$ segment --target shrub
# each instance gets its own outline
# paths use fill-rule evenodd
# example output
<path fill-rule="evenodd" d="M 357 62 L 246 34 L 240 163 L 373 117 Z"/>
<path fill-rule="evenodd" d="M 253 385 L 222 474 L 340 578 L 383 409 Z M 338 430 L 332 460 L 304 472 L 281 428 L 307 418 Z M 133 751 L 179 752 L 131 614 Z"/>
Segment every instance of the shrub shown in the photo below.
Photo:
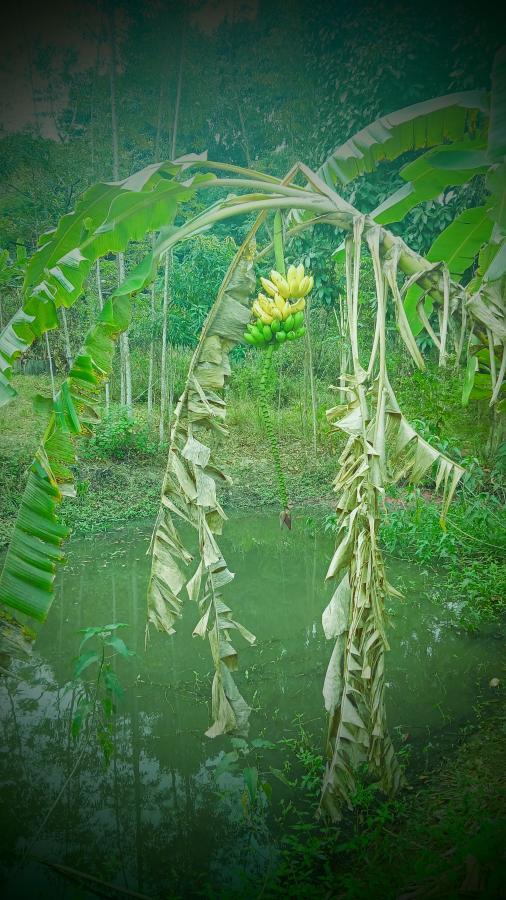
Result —
<path fill-rule="evenodd" d="M 104 413 L 101 423 L 97 427 L 93 436 L 81 445 L 81 455 L 85 458 L 92 459 L 97 457 L 106 458 L 123 459 L 132 447 L 132 439 L 133 421 L 129 416 L 126 409 L 120 406 L 112 406 L 109 411 Z"/>

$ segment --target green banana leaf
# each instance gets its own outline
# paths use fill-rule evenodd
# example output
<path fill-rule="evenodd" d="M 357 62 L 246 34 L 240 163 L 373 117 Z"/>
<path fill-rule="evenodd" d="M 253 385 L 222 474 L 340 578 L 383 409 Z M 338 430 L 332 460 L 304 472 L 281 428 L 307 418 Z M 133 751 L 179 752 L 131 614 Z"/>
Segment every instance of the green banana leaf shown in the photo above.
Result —
<path fill-rule="evenodd" d="M 488 167 L 485 155 L 479 168 L 470 164 L 475 156 L 482 152 L 467 141 L 434 148 L 402 168 L 399 174 L 407 183 L 378 206 L 370 215 L 382 225 L 402 220 L 408 212 L 421 202 L 433 199 L 449 187 L 464 184 L 477 174 L 486 172 Z M 437 162 L 454 155 L 462 157 L 462 165 L 448 170 L 442 166 L 438 167 Z M 469 165 L 465 164 L 467 158 Z"/>
<path fill-rule="evenodd" d="M 503 239 L 495 254 L 493 259 L 485 274 L 486 281 L 492 282 L 499 281 L 506 273 L 506 240 Z"/>
<path fill-rule="evenodd" d="M 126 297 L 112 297 L 106 302 L 97 323 L 91 330 L 55 400 L 46 399 L 38 405 L 50 410 L 49 422 L 32 463 L 0 579 L 0 626 L 5 621 L 5 609 L 14 611 L 40 622 L 46 620 L 53 598 L 53 584 L 57 567 L 63 561 L 62 544 L 68 536 L 68 529 L 58 522 L 57 509 L 65 496 L 74 496 L 73 475 L 71 469 L 75 462 L 74 440 L 77 436 L 90 434 L 99 418 L 100 388 L 110 375 L 115 341 L 128 326 L 130 319 L 130 300 Z"/>
<path fill-rule="evenodd" d="M 27 268 L 25 282 L 25 291 L 39 283 L 60 261 L 70 251 L 80 246 L 105 222 L 113 223 L 114 217 L 110 216 L 111 207 L 114 201 L 122 197 L 122 202 L 128 204 L 138 193 L 149 193 L 170 181 L 182 170 L 195 162 L 206 158 L 205 154 L 199 157 L 189 156 L 175 163 L 167 162 L 152 164 L 119 182 L 99 183 L 93 186 L 83 194 L 74 211 L 62 217 L 56 228 L 44 233 L 39 240 L 39 249 L 32 257 Z"/>
<path fill-rule="evenodd" d="M 499 228 L 504 237 L 506 234 L 506 161 L 499 165 L 491 167 L 487 176 L 486 185 L 491 194 L 489 207 L 490 215 Z"/>
<path fill-rule="evenodd" d="M 460 146 L 453 144 L 448 146 L 443 146 L 434 150 L 431 158 L 432 166 L 436 169 L 440 169 L 449 172 L 465 170 L 476 174 L 489 168 L 489 162 L 486 149 L 464 144 Z"/>
<path fill-rule="evenodd" d="M 49 410 L 49 421 L 30 470 L 11 541 L 0 578 L 0 610 L 13 610 L 42 623 L 47 616 L 53 599 L 53 584 L 58 564 L 63 560 L 62 545 L 69 531 L 57 521 L 57 509 L 65 496 L 74 496 L 72 467 L 75 462 L 74 441 L 76 437 L 90 434 L 99 419 L 100 388 L 110 375 L 115 342 L 120 334 L 128 328 L 131 316 L 131 297 L 119 288 L 105 304 L 97 323 L 90 331 L 54 401 L 46 400 L 41 405 Z M 153 215 L 163 216 L 166 225 L 175 217 L 177 199 L 188 199 L 188 188 L 173 181 L 169 182 L 170 203 L 165 195 L 157 212 L 151 197 L 135 195 L 130 189 L 148 184 L 154 167 L 129 179 L 129 194 L 117 196 L 110 206 L 96 242 L 97 254 L 108 252 L 106 248 L 118 250 L 130 240 L 140 236 L 147 220 L 139 215 L 139 208 L 148 209 L 149 221 L 153 223 Z M 2 346 L 16 355 L 23 351 L 23 342 L 14 329 L 10 334 L 18 339 Z M 29 267 L 26 285 L 40 273 L 39 262 Z M 58 226 L 54 239 L 60 253 L 63 239 Z M 64 230 L 68 239 L 74 239 L 75 233 L 67 220 Z M 51 238 L 44 242 L 46 265 L 54 259 L 47 253 Z M 132 213 L 132 205 L 137 209 L 130 223 L 124 213 L 127 208 Z M 93 202 L 98 192 L 91 189 Z M 78 214 L 83 218 L 82 207 Z"/>
<path fill-rule="evenodd" d="M 488 147 L 488 154 L 490 162 L 500 162 L 506 155 L 506 44 L 495 55 L 492 71 L 492 89 Z"/>
<path fill-rule="evenodd" d="M 452 278 L 458 281 L 472 263 L 481 249 L 490 239 L 493 228 L 493 223 L 490 218 L 486 207 L 477 207 L 464 211 L 436 238 L 427 254 L 427 259 L 431 262 L 444 261 L 448 266 Z M 410 327 L 416 337 L 423 328 L 423 325 L 417 313 L 417 305 L 423 292 L 421 288 L 415 284 L 410 287 L 404 300 L 404 306 Z M 425 303 L 425 307 L 427 315 L 431 313 L 433 306 L 431 299 L 427 297 Z"/>
<path fill-rule="evenodd" d="M 475 355 L 469 355 L 467 361 L 464 377 L 461 402 L 464 407 L 468 405 L 468 404 L 473 387 L 476 373 L 478 368 L 478 361 Z"/>
<path fill-rule="evenodd" d="M 49 329 L 58 327 L 57 306 L 71 306 L 82 293 L 84 282 L 94 261 L 108 252 L 124 250 L 131 240 L 137 240 L 173 220 L 177 203 L 191 198 L 194 192 L 189 181 L 184 185 L 174 180 L 174 176 L 201 159 L 193 156 L 183 158 L 176 163 L 166 163 L 149 166 L 122 182 L 96 185 L 84 193 L 74 212 L 63 217 L 56 229 L 43 235 L 40 247 L 28 264 L 25 281 L 23 306 L 13 317 L 0 336 L 0 405 L 7 403 L 16 395 L 10 383 L 13 361 L 27 350 L 36 339 Z M 195 176 L 195 183 L 213 178 L 210 174 Z"/>
<path fill-rule="evenodd" d="M 401 109 L 379 119 L 336 148 L 316 173 L 331 186 L 338 184 L 345 185 L 360 175 L 373 171 L 382 160 L 394 160 L 407 151 L 426 149 L 440 144 L 444 141 L 462 141 L 468 132 L 484 134 L 487 125 L 476 122 L 476 112 L 482 112 L 487 118 L 489 113 L 489 96 L 481 91 L 470 91 L 442 96 Z"/>
<path fill-rule="evenodd" d="M 476 372 L 474 378 L 473 384 L 468 399 L 489 400 L 492 394 L 492 385 L 491 374 Z"/>
<path fill-rule="evenodd" d="M 486 207 L 475 207 L 462 212 L 434 241 L 427 255 L 428 260 L 432 262 L 445 261 L 453 278 L 458 281 L 464 273 L 472 264 L 483 245 L 488 242 L 492 233 L 493 224 L 488 214 Z"/>
<path fill-rule="evenodd" d="M 496 255 L 499 251 L 502 245 L 501 241 L 496 240 L 496 233 L 497 229 L 493 227 L 490 239 L 487 243 L 483 245 L 478 254 L 478 262 L 475 273 L 466 286 L 467 292 L 471 295 L 477 293 L 486 275 L 488 281 L 488 272 Z"/>

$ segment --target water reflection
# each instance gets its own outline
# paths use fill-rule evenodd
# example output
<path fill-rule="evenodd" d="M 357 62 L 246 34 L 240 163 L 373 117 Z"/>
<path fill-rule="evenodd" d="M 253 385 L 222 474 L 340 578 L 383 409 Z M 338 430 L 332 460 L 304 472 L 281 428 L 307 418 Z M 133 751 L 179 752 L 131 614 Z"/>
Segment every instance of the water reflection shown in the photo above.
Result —
<path fill-rule="evenodd" d="M 188 605 L 177 635 L 169 639 L 153 633 L 146 654 L 144 650 L 145 598 L 149 525 L 70 544 L 68 563 L 59 578 L 56 599 L 49 622 L 41 632 L 34 661 L 15 664 L 14 678 L 0 685 L 3 748 L 1 760 L 3 824 L 0 840 L 8 897 L 74 897 L 76 889 L 32 861 L 20 871 L 12 868 L 26 850 L 144 893 L 188 896 L 208 882 L 218 891 L 228 884 L 240 891 L 242 872 L 259 873 L 272 861 L 273 813 L 266 809 L 251 822 L 244 816 L 242 764 L 252 765 L 248 758 L 216 777 L 216 765 L 232 745 L 229 738 L 207 739 L 203 734 L 208 725 L 211 670 L 207 644 L 191 637 L 198 610 Z M 233 516 L 223 543 L 226 555 L 237 574 L 225 598 L 258 640 L 257 647 L 240 646 L 239 688 L 253 707 L 250 738 L 262 735 L 273 743 L 296 732 L 298 716 L 321 745 L 325 726 L 321 687 L 331 647 L 322 634 L 321 616 L 332 591 L 322 583 L 332 541 L 303 534 L 301 525 L 292 533 L 279 530 L 275 516 Z M 391 725 L 412 734 L 422 748 L 435 733 L 466 719 L 480 685 L 487 683 L 500 659 L 500 643 L 485 636 L 468 637 L 450 628 L 448 611 L 429 603 L 423 589 L 424 579 L 399 566 L 389 575 L 404 588 L 407 600 L 391 605 L 392 651 L 387 657 L 388 708 Z M 117 718 L 113 757 L 107 771 L 93 742 L 85 749 L 82 763 L 41 834 L 33 842 L 40 824 L 75 762 L 77 752 L 69 730 L 75 696 L 70 676 L 80 628 L 116 620 L 130 623 L 125 638 L 137 656 L 117 664 L 127 691 Z M 282 768 L 284 750 L 280 747 L 260 752 L 262 769 Z M 274 806 L 290 789 L 278 783 L 272 785 Z"/>

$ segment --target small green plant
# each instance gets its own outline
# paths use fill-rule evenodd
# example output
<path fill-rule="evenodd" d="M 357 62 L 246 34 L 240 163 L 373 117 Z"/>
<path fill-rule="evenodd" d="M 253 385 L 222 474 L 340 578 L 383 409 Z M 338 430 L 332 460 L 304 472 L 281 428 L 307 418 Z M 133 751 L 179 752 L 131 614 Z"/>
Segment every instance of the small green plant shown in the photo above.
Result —
<path fill-rule="evenodd" d="M 472 561 L 464 567 L 454 567 L 448 574 L 445 586 L 445 593 L 455 598 L 454 613 L 458 625 L 471 632 L 476 631 L 485 623 L 498 619 L 504 612 L 506 608 L 506 565 L 492 560 L 485 561 Z"/>
<path fill-rule="evenodd" d="M 142 456 L 152 456 L 158 452 L 158 442 L 148 424 L 131 418 L 125 408 L 121 406 L 113 406 L 105 413 L 102 421 L 89 441 L 83 448 L 82 456 L 86 459 L 94 459 L 99 458 L 117 461 L 123 460 L 132 454 L 138 454 Z"/>
<path fill-rule="evenodd" d="M 255 738 L 249 743 L 243 738 L 236 737 L 231 739 L 233 750 L 227 753 L 222 752 L 211 764 L 214 768 L 214 776 L 216 781 L 226 773 L 242 776 L 243 784 L 241 799 L 244 814 L 250 825 L 254 825 L 255 816 L 264 810 L 272 795 L 272 787 L 266 780 L 259 768 L 259 751 L 275 749 L 275 744 L 263 738 Z M 242 764 L 247 759 L 251 764 L 242 769 Z"/>
<path fill-rule="evenodd" d="M 127 455 L 131 445 L 133 426 L 133 422 L 125 408 L 112 406 L 104 415 L 102 421 L 87 444 L 83 449 L 83 457 L 92 459 L 96 457 L 122 459 Z"/>
<path fill-rule="evenodd" d="M 22 859 L 26 860 L 56 808 L 68 786 L 81 765 L 86 751 L 95 735 L 104 755 L 105 766 L 107 766 L 113 751 L 113 723 L 116 710 L 115 700 L 125 693 L 111 663 L 116 655 L 126 658 L 133 655 L 124 642 L 115 632 L 120 628 L 127 627 L 126 623 L 115 623 L 110 625 L 89 627 L 79 630 L 83 636 L 79 648 L 79 655 L 74 661 L 74 672 L 75 692 L 71 710 L 71 734 L 75 741 L 86 730 L 77 755 L 69 772 L 61 788 L 42 819 Z M 83 672 L 89 672 L 93 666 L 94 678 L 83 678 Z M 83 651 L 83 647 L 91 641 L 93 648 Z"/>
<path fill-rule="evenodd" d="M 315 799 L 318 797 L 321 786 L 321 781 L 323 770 L 323 757 L 315 748 L 310 737 L 300 722 L 298 728 L 298 735 L 294 738 L 283 739 L 280 743 L 292 751 L 298 764 L 302 766 L 302 774 L 297 782 L 298 787 L 306 794 L 311 795 Z"/>
<path fill-rule="evenodd" d="M 83 635 L 79 648 L 79 655 L 75 661 L 74 671 L 77 699 L 73 713 L 71 730 L 73 738 L 77 739 L 83 730 L 87 729 L 88 742 L 94 733 L 104 755 L 105 765 L 109 762 L 113 749 L 113 724 L 116 711 L 116 700 L 123 695 L 124 690 L 113 666 L 113 659 L 118 656 L 125 658 L 132 656 L 133 652 L 116 633 L 119 628 L 127 627 L 125 623 L 115 623 L 110 625 L 89 627 L 79 630 Z M 84 672 L 93 673 L 92 677 L 83 678 Z"/>

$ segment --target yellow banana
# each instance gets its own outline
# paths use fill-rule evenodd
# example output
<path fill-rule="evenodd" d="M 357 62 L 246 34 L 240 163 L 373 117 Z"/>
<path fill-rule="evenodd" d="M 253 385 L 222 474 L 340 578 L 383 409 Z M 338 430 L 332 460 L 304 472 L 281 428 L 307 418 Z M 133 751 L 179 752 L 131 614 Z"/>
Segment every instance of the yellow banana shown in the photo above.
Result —
<path fill-rule="evenodd" d="M 252 307 L 254 313 L 263 324 L 271 324 L 274 319 L 286 320 L 290 314 L 305 310 L 305 297 L 312 289 L 314 285 L 314 277 L 304 273 L 304 266 L 301 262 L 298 266 L 290 265 L 285 277 L 276 270 L 271 270 L 269 279 L 261 277 L 260 281 L 267 294 L 259 293 Z M 290 300 L 296 301 L 290 304 Z"/>
<path fill-rule="evenodd" d="M 272 321 L 272 316 L 266 313 L 262 308 L 256 299 L 253 304 L 252 309 L 253 313 L 261 320 L 263 324 L 270 324 Z"/>
<path fill-rule="evenodd" d="M 276 304 L 274 299 L 272 299 L 271 301 L 270 299 L 269 314 L 274 318 L 280 318 L 280 315 L 279 310 Z"/>
<path fill-rule="evenodd" d="M 286 299 L 289 295 L 289 289 L 288 284 L 286 280 L 280 273 L 275 270 L 271 270 L 270 274 L 270 278 L 273 284 L 276 286 L 279 293 L 282 297 Z"/>
<path fill-rule="evenodd" d="M 278 293 L 277 293 L 274 298 L 274 304 L 281 314 L 282 313 L 285 305 L 285 299 Z"/>
<path fill-rule="evenodd" d="M 269 280 L 261 276 L 260 280 L 263 286 L 267 293 L 274 297 L 277 292 L 277 288 L 275 284 L 274 284 Z"/>
<path fill-rule="evenodd" d="M 259 293 L 258 297 L 258 301 L 259 305 L 267 315 L 272 315 L 272 301 L 263 294 Z"/>
<path fill-rule="evenodd" d="M 292 275 L 288 277 L 289 292 L 289 296 L 294 297 L 298 296 L 298 281 L 296 273 L 292 273 Z"/>
<path fill-rule="evenodd" d="M 302 297 L 308 292 L 309 288 L 310 280 L 308 276 L 304 276 L 301 280 L 299 284 L 299 296 Z"/>

